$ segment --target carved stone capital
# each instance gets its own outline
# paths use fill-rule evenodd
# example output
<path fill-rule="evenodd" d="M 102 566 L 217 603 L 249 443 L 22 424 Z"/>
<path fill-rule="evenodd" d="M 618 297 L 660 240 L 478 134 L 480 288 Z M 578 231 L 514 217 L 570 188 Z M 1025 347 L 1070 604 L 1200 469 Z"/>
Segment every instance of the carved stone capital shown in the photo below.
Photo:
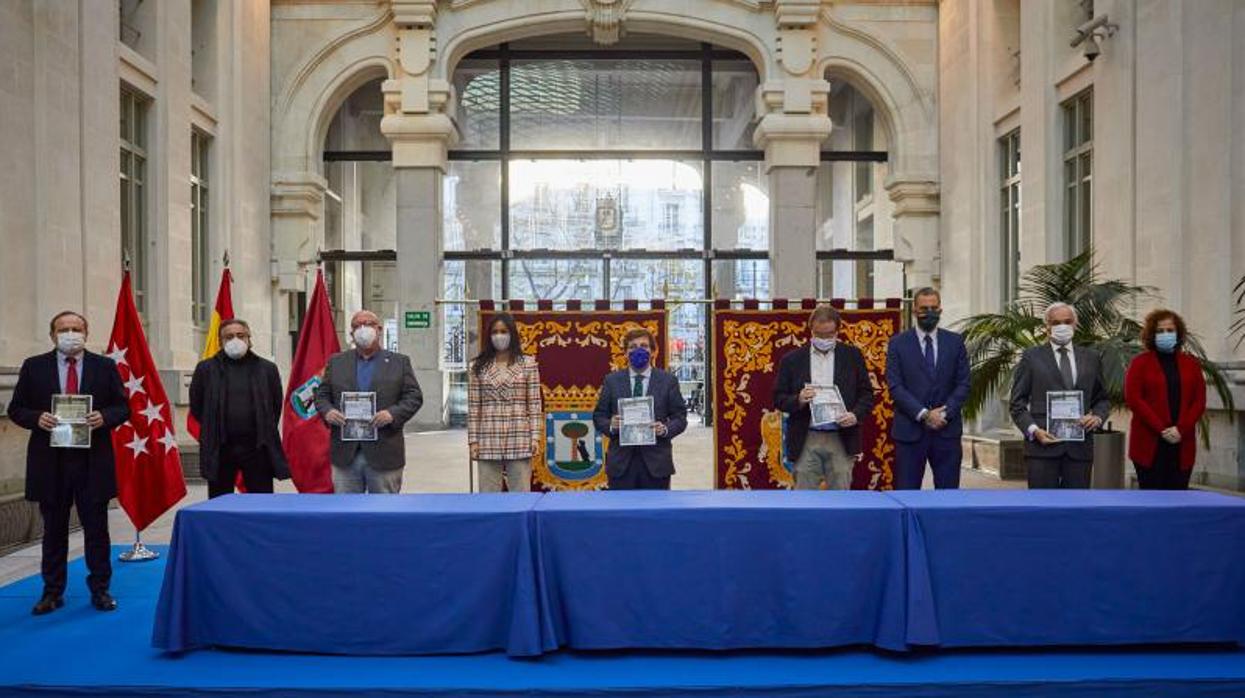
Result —
<path fill-rule="evenodd" d="M 327 181 L 317 173 L 302 172 L 298 173 L 273 173 L 270 197 L 271 201 L 271 216 L 276 217 L 303 217 L 314 220 L 320 218 L 323 205 L 324 194 L 327 189 Z"/>
<path fill-rule="evenodd" d="M 611 45 L 617 43 L 623 34 L 623 23 L 626 13 L 634 0 L 580 0 L 584 7 L 588 33 L 595 43 L 602 45 Z"/>
<path fill-rule="evenodd" d="M 777 23 L 780 28 L 792 27 L 809 28 L 816 24 L 822 4 L 821 0 L 774 0 L 775 13 Z"/>
<path fill-rule="evenodd" d="M 435 22 L 437 14 L 437 0 L 391 0 L 391 7 L 394 18 L 394 22 L 400 26 L 426 26 L 431 27 Z"/>
<path fill-rule="evenodd" d="M 754 133 L 754 142 L 756 146 L 765 150 L 765 167 L 767 172 L 774 167 L 802 167 L 817 168 L 820 163 L 820 143 L 830 134 L 832 127 L 831 120 L 824 114 L 790 114 L 774 112 L 765 115 L 760 121 Z"/>
<path fill-rule="evenodd" d="M 436 167 L 445 172 L 448 148 L 458 142 L 457 130 L 449 116 L 443 112 L 419 114 L 388 114 L 381 119 L 381 131 L 392 143 L 393 167 Z"/>
<path fill-rule="evenodd" d="M 900 180 L 887 182 L 886 187 L 889 197 L 894 206 L 891 214 L 896 218 L 907 216 L 923 216 L 938 215 L 940 211 L 940 191 L 937 182 L 921 180 Z"/>

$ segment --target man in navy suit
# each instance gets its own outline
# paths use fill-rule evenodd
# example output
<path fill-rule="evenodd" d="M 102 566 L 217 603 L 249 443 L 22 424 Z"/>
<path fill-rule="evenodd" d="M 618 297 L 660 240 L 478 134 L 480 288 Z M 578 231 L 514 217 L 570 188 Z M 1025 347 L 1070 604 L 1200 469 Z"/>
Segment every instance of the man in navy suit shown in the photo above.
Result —
<path fill-rule="evenodd" d="M 941 297 L 937 290 L 927 287 L 918 290 L 914 299 L 915 327 L 893 337 L 889 342 L 886 373 L 888 385 L 896 408 L 891 434 L 896 444 L 896 489 L 921 489 L 927 461 L 933 473 L 936 489 L 954 489 L 959 487 L 962 455 L 961 437 L 963 432 L 961 409 L 969 393 L 970 381 L 969 363 L 964 342 L 959 334 L 937 327 L 941 314 Z"/>
<path fill-rule="evenodd" d="M 29 358 L 23 363 L 7 414 L 15 424 L 31 431 L 27 449 L 25 499 L 38 503 L 44 526 L 42 557 L 43 595 L 31 612 L 41 616 L 63 606 L 63 594 L 66 586 L 69 518 L 71 505 L 76 507 L 84 532 L 86 561 L 89 572 L 87 579 L 92 605 L 100 611 L 113 611 L 117 606 L 109 591 L 111 572 L 107 506 L 117 491 L 111 431 L 129 418 L 128 402 L 114 360 L 84 350 L 88 329 L 87 320 L 76 312 L 64 311 L 55 316 L 49 325 L 55 350 Z M 89 449 L 51 447 L 49 435 L 58 422 L 51 411 L 54 394 L 92 395 L 92 410 L 85 419 L 92 430 Z"/>
<path fill-rule="evenodd" d="M 795 489 L 819 489 L 824 481 L 829 490 L 851 490 L 855 462 L 862 451 L 860 423 L 869 418 L 875 402 L 872 384 L 861 349 L 837 339 L 842 322 L 840 313 L 830 305 L 820 305 L 811 313 L 808 324 L 811 337 L 808 344 L 784 356 L 779 366 L 773 397 L 775 407 L 789 415 L 784 440 L 785 456 L 794 463 Z M 817 395 L 817 387 L 831 384 L 838 389 L 845 411 L 836 422 L 812 426 L 810 404 Z"/>
<path fill-rule="evenodd" d="M 611 443 L 606 456 L 605 468 L 610 489 L 669 489 L 672 475 L 675 471 L 672 455 L 672 440 L 687 428 L 687 409 L 677 380 L 672 374 L 652 366 L 652 360 L 656 353 L 656 344 L 653 336 L 647 329 L 637 328 L 626 333 L 623 342 L 627 353 L 629 368 L 608 374 L 605 379 L 593 414 L 594 424 L 598 432 L 610 434 Z M 621 422 L 618 406 L 619 398 L 653 396 L 656 440 L 654 445 L 621 446 L 617 443 Z"/>

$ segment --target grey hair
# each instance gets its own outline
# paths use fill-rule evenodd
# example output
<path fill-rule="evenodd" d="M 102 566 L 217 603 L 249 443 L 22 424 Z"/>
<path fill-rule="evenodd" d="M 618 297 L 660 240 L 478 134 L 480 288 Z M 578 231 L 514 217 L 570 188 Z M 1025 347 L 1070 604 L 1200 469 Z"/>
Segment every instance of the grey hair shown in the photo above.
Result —
<path fill-rule="evenodd" d="M 1049 315 L 1056 310 L 1067 309 L 1071 311 L 1075 323 L 1079 325 L 1079 316 L 1075 307 L 1065 302 L 1054 302 L 1047 307 L 1043 316 L 1045 322 L 1049 324 Z"/>

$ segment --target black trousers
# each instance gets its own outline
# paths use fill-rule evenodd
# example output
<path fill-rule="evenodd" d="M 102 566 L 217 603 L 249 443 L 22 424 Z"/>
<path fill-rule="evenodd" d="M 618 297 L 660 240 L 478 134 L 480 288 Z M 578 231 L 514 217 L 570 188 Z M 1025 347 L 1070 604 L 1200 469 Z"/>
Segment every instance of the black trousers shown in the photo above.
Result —
<path fill-rule="evenodd" d="M 67 582 L 68 540 L 71 507 L 76 507 L 84 535 L 84 554 L 88 569 L 87 586 L 92 594 L 108 590 L 111 578 L 110 539 L 108 524 L 108 500 L 99 501 L 89 496 L 87 481 L 87 464 L 85 454 L 65 455 L 58 467 L 63 468 L 63 477 L 54 499 L 40 502 L 39 506 L 44 525 L 41 568 L 45 594 L 63 595 Z"/>
<path fill-rule="evenodd" d="M 1026 458 L 1029 489 L 1087 489 L 1091 486 L 1092 461 L 1078 460 L 1064 456 L 1056 458 Z"/>
<path fill-rule="evenodd" d="M 659 477 L 653 477 L 642 463 L 632 463 L 630 467 L 617 477 L 608 475 L 608 487 L 612 490 L 670 490 L 671 476 Z"/>
<path fill-rule="evenodd" d="M 247 446 L 222 448 L 221 461 L 218 466 L 217 478 L 209 483 L 209 498 L 213 498 L 234 492 L 238 473 L 242 474 L 243 483 L 248 493 L 270 493 L 274 491 L 273 481 L 275 474 L 263 448 L 252 444 Z"/>
<path fill-rule="evenodd" d="M 1182 470 L 1176 461 L 1158 459 L 1153 466 L 1146 468 L 1134 462 L 1135 471 L 1137 475 L 1139 488 L 1145 490 L 1188 490 L 1191 470 Z"/>

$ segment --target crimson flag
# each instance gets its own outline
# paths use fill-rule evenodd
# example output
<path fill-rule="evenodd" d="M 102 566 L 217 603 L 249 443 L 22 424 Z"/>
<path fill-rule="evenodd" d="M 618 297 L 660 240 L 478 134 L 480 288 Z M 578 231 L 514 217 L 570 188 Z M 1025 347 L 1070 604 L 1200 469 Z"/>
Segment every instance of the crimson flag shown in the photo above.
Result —
<path fill-rule="evenodd" d="M 118 499 L 137 531 L 141 531 L 185 496 L 186 490 L 170 405 L 151 354 L 133 298 L 129 271 L 123 275 L 112 332 L 108 346 L 108 356 L 114 360 L 129 398 L 130 419 L 112 432 L 118 490 Z"/>
<path fill-rule="evenodd" d="M 225 267 L 222 272 L 221 279 L 203 350 L 200 356 L 201 360 L 213 357 L 221 348 L 219 340 L 219 334 L 222 321 L 234 318 L 231 290 L 232 277 L 229 268 Z M 186 422 L 188 433 L 198 441 L 200 433 L 200 427 L 198 422 L 189 411 L 187 411 Z M 241 473 L 239 473 L 239 482 L 241 482 Z"/>
<path fill-rule="evenodd" d="M 315 410 L 315 393 L 322 380 L 328 357 L 341 350 L 332 318 L 322 271 L 318 271 L 316 283 L 300 333 L 284 404 L 282 426 L 282 440 L 294 483 L 300 493 L 333 493 L 329 455 L 330 430 Z"/>

